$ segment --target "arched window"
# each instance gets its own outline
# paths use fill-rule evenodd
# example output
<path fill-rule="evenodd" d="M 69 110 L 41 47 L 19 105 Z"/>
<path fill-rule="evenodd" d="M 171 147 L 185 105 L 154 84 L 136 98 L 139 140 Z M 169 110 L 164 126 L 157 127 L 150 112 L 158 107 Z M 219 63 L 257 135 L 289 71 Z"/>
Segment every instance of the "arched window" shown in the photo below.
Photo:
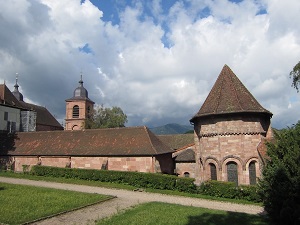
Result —
<path fill-rule="evenodd" d="M 234 162 L 228 162 L 227 165 L 227 178 L 228 182 L 232 182 L 236 183 L 237 186 L 238 184 L 238 175 L 237 164 Z"/>
<path fill-rule="evenodd" d="M 78 125 L 74 125 L 72 128 L 72 130 L 79 130 L 79 129 Z"/>
<path fill-rule="evenodd" d="M 189 177 L 191 175 L 187 172 L 185 172 L 184 175 L 184 177 Z"/>
<path fill-rule="evenodd" d="M 73 115 L 72 113 L 73 118 L 79 118 L 79 106 L 77 105 L 76 104 L 73 108 Z"/>
<path fill-rule="evenodd" d="M 209 164 L 210 168 L 210 174 L 211 180 L 217 180 L 217 172 L 215 164 L 211 163 Z"/>
<path fill-rule="evenodd" d="M 256 184 L 256 168 L 255 161 L 251 161 L 253 162 L 250 162 L 249 167 L 249 175 L 250 185 L 252 185 Z"/>

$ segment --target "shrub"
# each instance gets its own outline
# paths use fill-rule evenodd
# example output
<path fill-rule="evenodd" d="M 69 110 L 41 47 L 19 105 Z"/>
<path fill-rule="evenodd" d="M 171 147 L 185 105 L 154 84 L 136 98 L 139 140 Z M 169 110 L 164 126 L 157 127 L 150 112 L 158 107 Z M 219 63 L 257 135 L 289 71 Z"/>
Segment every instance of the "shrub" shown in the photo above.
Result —
<path fill-rule="evenodd" d="M 63 168 L 43 166 L 36 165 L 32 167 L 31 173 L 35 175 L 42 176 L 60 177 L 69 178 L 98 181 L 103 182 L 110 182 L 128 184 L 138 188 L 149 188 L 167 190 L 178 190 L 178 191 L 194 193 L 196 189 L 196 187 L 194 183 L 194 179 L 190 178 L 182 178 L 175 176 L 169 175 L 148 173 L 132 172 L 117 171 L 99 170 L 75 169 L 67 168 Z"/>
<path fill-rule="evenodd" d="M 257 190 L 257 186 L 254 185 L 250 186 L 243 185 L 237 187 L 235 183 L 230 182 L 212 181 L 207 181 L 203 183 L 202 183 L 199 190 L 199 193 L 216 197 L 220 197 L 234 199 L 241 199 L 254 202 L 261 202 L 261 199 L 259 195 Z"/>
<path fill-rule="evenodd" d="M 300 149 L 300 120 L 297 124 L 290 128 L 285 129 L 275 133 L 275 137 L 276 141 L 273 143 L 268 143 L 267 148 L 267 153 L 268 157 L 267 162 L 263 170 L 263 174 L 262 178 L 259 182 L 261 196 L 266 210 L 275 224 L 285 224 L 289 225 L 300 224 Z"/>

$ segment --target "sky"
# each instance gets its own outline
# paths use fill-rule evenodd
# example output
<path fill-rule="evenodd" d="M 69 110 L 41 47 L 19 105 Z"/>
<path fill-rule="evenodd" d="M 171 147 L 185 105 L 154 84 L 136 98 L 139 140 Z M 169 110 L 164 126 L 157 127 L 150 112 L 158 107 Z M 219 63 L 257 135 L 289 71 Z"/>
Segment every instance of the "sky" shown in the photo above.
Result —
<path fill-rule="evenodd" d="M 288 74 L 300 60 L 300 4 L 299 0 L 169 0 L 36 0 L 10 0 L 0 2 L 0 83 L 5 83 L 12 92 L 17 72 L 19 88 L 26 102 L 45 106 L 62 124 L 65 118 L 65 100 L 72 97 L 82 73 L 85 88 L 89 91 L 89 98 L 97 104 L 107 107 L 119 106 L 129 118 L 126 126 L 143 126 L 154 127 L 170 123 L 188 125 L 190 120 L 199 110 L 225 64 L 229 66 L 262 106 L 273 113 L 272 126 L 279 129 L 294 125 L 300 118 L 300 95 L 291 85 L 292 81 Z"/>

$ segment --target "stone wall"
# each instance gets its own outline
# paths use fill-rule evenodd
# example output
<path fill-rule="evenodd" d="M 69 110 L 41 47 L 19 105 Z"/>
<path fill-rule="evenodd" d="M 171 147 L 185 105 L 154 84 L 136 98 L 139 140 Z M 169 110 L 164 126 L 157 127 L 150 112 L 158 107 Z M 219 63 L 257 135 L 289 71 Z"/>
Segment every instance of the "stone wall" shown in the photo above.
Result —
<path fill-rule="evenodd" d="M 65 156 L 17 156 L 8 158 L 4 161 L 7 161 L 11 159 L 14 163 L 14 168 L 16 172 L 23 172 L 23 165 L 30 165 L 29 169 L 34 165 L 41 165 L 46 166 L 61 167 L 63 168 L 68 167 L 72 168 L 95 169 L 100 169 L 120 171 L 150 172 L 151 173 L 159 172 L 173 174 L 174 169 L 174 165 L 171 156 L 167 154 L 163 154 L 156 157 L 149 156 L 139 157 L 95 157 L 87 157 L 71 156 L 73 157 Z"/>
<path fill-rule="evenodd" d="M 93 103 L 92 103 L 88 101 L 70 101 L 66 102 L 66 117 L 65 130 L 78 130 L 83 129 L 85 119 L 88 117 L 88 108 L 89 108 L 91 112 L 93 109 Z M 77 118 L 73 118 L 73 108 L 76 104 L 79 108 L 79 117 Z"/>
<path fill-rule="evenodd" d="M 176 165 L 176 175 L 177 173 L 179 177 L 185 177 L 185 173 L 188 173 L 190 178 L 195 178 L 196 163 L 194 162 L 177 162 Z"/>
<path fill-rule="evenodd" d="M 249 184 L 249 165 L 251 162 L 255 163 L 256 176 L 260 178 L 261 172 L 261 167 L 257 148 L 259 144 L 266 135 L 270 125 L 270 122 L 258 116 L 252 116 L 248 117 L 244 116 L 232 116 L 227 118 L 222 116 L 218 118 L 207 118 L 200 120 L 195 123 L 195 135 L 196 159 L 197 167 L 200 168 L 196 176 L 196 182 L 199 183 L 211 179 L 210 163 L 216 166 L 217 176 L 217 180 L 228 181 L 227 166 L 228 162 L 234 162 L 237 164 L 238 180 L 238 184 Z"/>

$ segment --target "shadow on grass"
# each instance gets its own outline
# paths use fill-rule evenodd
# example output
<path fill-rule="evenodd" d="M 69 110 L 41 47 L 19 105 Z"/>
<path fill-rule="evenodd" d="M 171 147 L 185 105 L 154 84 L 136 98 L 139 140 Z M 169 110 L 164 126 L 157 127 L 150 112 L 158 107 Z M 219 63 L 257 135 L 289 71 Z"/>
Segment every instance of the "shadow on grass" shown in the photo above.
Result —
<path fill-rule="evenodd" d="M 268 219 L 264 216 L 252 215 L 241 213 L 227 212 L 227 214 L 226 215 L 222 214 L 212 213 L 206 213 L 196 216 L 190 216 L 187 225 L 197 225 L 201 224 L 210 225 L 229 225 L 227 224 L 234 225 L 265 225 L 270 224 Z"/>

